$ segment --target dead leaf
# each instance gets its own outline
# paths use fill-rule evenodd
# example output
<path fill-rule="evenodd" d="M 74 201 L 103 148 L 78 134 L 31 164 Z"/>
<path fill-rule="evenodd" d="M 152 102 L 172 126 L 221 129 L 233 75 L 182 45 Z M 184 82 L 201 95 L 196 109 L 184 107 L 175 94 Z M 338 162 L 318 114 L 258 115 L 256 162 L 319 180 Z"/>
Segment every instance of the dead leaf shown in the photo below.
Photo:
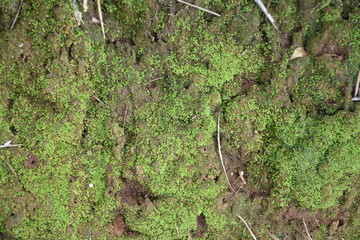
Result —
<path fill-rule="evenodd" d="M 303 47 L 299 47 L 295 49 L 290 59 L 290 60 L 303 57 L 307 56 L 307 53 Z"/>

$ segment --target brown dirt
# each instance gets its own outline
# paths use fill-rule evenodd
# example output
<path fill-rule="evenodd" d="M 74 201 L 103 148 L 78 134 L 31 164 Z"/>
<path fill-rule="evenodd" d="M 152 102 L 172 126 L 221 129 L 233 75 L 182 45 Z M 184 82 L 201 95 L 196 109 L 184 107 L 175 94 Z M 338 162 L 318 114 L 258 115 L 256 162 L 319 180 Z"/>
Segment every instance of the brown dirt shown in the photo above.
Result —
<path fill-rule="evenodd" d="M 347 56 L 347 49 L 341 49 L 336 41 L 331 40 L 331 41 L 326 42 L 326 41 L 321 44 L 315 49 L 316 53 L 316 55 L 320 57 L 321 56 L 325 55 L 330 57 L 334 59 L 342 61 L 342 60 L 346 60 Z"/>
<path fill-rule="evenodd" d="M 120 215 L 117 215 L 113 221 L 112 232 L 113 235 L 117 237 L 123 235 L 128 231 L 128 227 L 126 223 L 125 222 L 125 217 L 123 215 L 119 214 Z"/>
<path fill-rule="evenodd" d="M 203 236 L 206 232 L 207 228 L 207 225 L 205 217 L 203 214 L 200 214 L 197 218 L 197 229 L 194 234 L 194 237 L 199 238 L 203 237 Z"/>
<path fill-rule="evenodd" d="M 128 204 L 132 206 L 143 206 L 145 203 L 145 199 L 150 196 L 150 192 L 143 186 L 138 182 L 134 180 L 125 180 L 125 188 L 121 189 L 119 194 L 122 200 L 122 202 Z"/>
<path fill-rule="evenodd" d="M 111 230 L 111 234 L 116 237 L 122 236 L 125 235 L 129 237 L 135 237 L 139 234 L 136 232 L 131 230 L 127 224 L 125 218 L 123 214 L 120 214 L 116 215 L 110 228 Z"/>
<path fill-rule="evenodd" d="M 40 161 L 38 156 L 34 155 L 30 155 L 30 157 L 29 155 L 25 163 L 26 167 L 30 168 L 31 169 L 37 168 L 40 164 Z"/>
<path fill-rule="evenodd" d="M 241 88 L 241 94 L 246 95 L 247 95 L 250 90 L 252 86 L 257 84 L 257 82 L 251 79 L 243 79 L 242 85 Z"/>

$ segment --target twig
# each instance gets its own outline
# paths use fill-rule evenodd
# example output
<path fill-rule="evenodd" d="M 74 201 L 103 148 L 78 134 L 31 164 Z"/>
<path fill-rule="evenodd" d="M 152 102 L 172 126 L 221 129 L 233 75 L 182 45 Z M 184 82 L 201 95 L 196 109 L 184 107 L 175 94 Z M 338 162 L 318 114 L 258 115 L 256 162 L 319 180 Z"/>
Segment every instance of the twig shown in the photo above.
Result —
<path fill-rule="evenodd" d="M 18 176 L 14 170 L 11 166 L 6 160 L 5 163 L 8 167 L 9 167 L 11 171 L 14 175 L 16 177 L 17 181 L 19 180 Z"/>
<path fill-rule="evenodd" d="M 359 70 L 357 81 L 355 88 L 354 97 L 357 97 L 359 92 L 360 78 L 360 72 Z"/>
<path fill-rule="evenodd" d="M 235 191 L 232 187 L 230 183 L 230 181 L 228 177 L 225 165 L 223 159 L 221 150 L 220 137 L 220 113 L 219 111 L 218 120 L 217 133 L 218 149 L 219 155 L 221 162 L 225 175 L 225 176 L 227 180 L 227 182 L 230 188 L 234 193 Z"/>
<path fill-rule="evenodd" d="M 277 31 L 279 31 L 278 27 L 275 25 L 275 21 L 267 9 L 264 5 L 261 0 L 254 0 L 255 2 L 261 9 L 271 23 Z"/>
<path fill-rule="evenodd" d="M 156 78 L 151 80 L 145 83 L 144 85 L 146 85 L 150 84 L 150 83 L 160 79 L 164 77 L 158 77 Z"/>
<path fill-rule="evenodd" d="M 276 240 L 280 240 L 280 239 L 276 237 L 276 236 L 271 233 L 270 232 L 268 229 L 265 229 L 265 231 L 269 236 L 271 239 Z"/>
<path fill-rule="evenodd" d="M 255 236 L 247 223 L 240 215 L 237 215 L 237 216 L 245 225 L 248 230 L 252 236 L 254 240 L 257 240 Z"/>
<path fill-rule="evenodd" d="M 94 92 L 93 90 L 92 95 L 94 98 L 96 100 L 102 105 L 104 106 L 105 104 L 102 100 L 95 96 L 95 90 Z"/>
<path fill-rule="evenodd" d="M 305 227 L 306 232 L 309 239 L 312 240 L 311 234 L 310 236 L 306 223 L 305 222 L 304 216 L 303 218 L 303 223 Z"/>
<path fill-rule="evenodd" d="M 13 147 L 23 146 L 21 145 L 23 144 L 11 144 L 12 140 L 11 140 L 7 142 L 2 145 L 0 145 L 0 148 Z"/>
<path fill-rule="evenodd" d="M 198 9 L 206 12 L 216 16 L 219 17 L 221 17 L 221 15 L 212 11 L 208 10 L 193 4 L 191 4 L 187 2 L 181 0 L 177 0 L 178 2 L 183 3 L 187 5 Z"/>
<path fill-rule="evenodd" d="M 13 27 L 14 27 L 20 13 L 22 7 L 23 1 L 24 0 L 21 0 L 20 5 L 19 5 L 17 13 L 13 22 L 11 26 L 10 31 L 12 31 Z"/>
<path fill-rule="evenodd" d="M 123 127 L 125 127 L 126 122 L 126 118 L 128 111 L 128 106 L 126 106 L 125 111 L 123 118 Z"/>
<path fill-rule="evenodd" d="M 98 11 L 99 15 L 100 23 L 101 26 L 104 39 L 106 39 L 104 27 L 103 18 L 101 9 L 101 5 L 100 0 L 97 0 Z"/>
<path fill-rule="evenodd" d="M 88 11 L 88 0 L 83 0 L 83 11 L 86 12 Z"/>

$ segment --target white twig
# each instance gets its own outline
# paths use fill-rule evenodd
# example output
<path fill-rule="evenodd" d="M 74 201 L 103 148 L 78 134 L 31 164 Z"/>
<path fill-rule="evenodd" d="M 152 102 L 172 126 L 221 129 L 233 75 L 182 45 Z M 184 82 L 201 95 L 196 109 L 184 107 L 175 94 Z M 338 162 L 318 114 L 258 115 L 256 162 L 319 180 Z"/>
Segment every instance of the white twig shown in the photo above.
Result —
<path fill-rule="evenodd" d="M 17 147 L 23 145 L 21 144 L 11 144 L 12 140 L 11 140 L 7 142 L 2 145 L 0 145 L 0 148 L 13 147 Z"/>
<path fill-rule="evenodd" d="M 219 17 L 221 17 L 221 15 L 212 11 L 208 10 L 193 4 L 191 4 L 187 2 L 181 0 L 177 0 L 178 2 L 183 3 L 187 5 L 198 9 L 206 12 L 216 16 Z"/>
<path fill-rule="evenodd" d="M 255 2 L 261 9 L 271 23 L 277 31 L 279 31 L 278 27 L 275 25 L 275 21 L 267 9 L 264 5 L 261 0 L 254 0 Z"/>
<path fill-rule="evenodd" d="M 221 162 L 225 175 L 227 182 L 230 188 L 234 193 L 235 191 L 232 187 L 230 183 L 230 181 L 228 177 L 225 165 L 223 159 L 221 150 L 220 137 L 220 113 L 219 111 L 218 120 L 217 133 L 218 149 L 219 155 Z"/>
<path fill-rule="evenodd" d="M 358 97 L 357 96 L 359 92 L 360 78 L 360 72 L 359 70 L 357 81 L 355 88 L 354 97 Z"/>
<path fill-rule="evenodd" d="M 77 4 L 76 0 L 74 0 L 73 3 L 74 11 L 74 15 L 77 21 L 79 27 L 81 24 L 85 24 L 84 23 L 82 19 L 82 12 L 80 12 Z"/>
<path fill-rule="evenodd" d="M 104 39 L 106 39 L 104 27 L 103 18 L 101 9 L 101 5 L 100 0 L 97 0 L 97 2 L 99 17 L 101 26 Z"/>
<path fill-rule="evenodd" d="M 16 22 L 20 13 L 23 3 L 23 0 L 21 0 L 20 4 L 18 8 L 18 10 L 16 14 L 15 18 L 11 26 L 10 31 L 14 28 Z"/>
<path fill-rule="evenodd" d="M 83 11 L 86 12 L 88 11 L 88 0 L 83 0 Z"/>
<path fill-rule="evenodd" d="M 255 236 L 247 223 L 240 215 L 237 215 L 237 216 L 245 225 L 248 230 L 252 236 L 254 240 L 257 240 Z"/>
<path fill-rule="evenodd" d="M 312 240 L 312 238 L 308 230 L 307 226 L 305 222 L 305 220 L 303 217 L 303 223 L 305 227 L 306 232 L 309 239 Z"/>

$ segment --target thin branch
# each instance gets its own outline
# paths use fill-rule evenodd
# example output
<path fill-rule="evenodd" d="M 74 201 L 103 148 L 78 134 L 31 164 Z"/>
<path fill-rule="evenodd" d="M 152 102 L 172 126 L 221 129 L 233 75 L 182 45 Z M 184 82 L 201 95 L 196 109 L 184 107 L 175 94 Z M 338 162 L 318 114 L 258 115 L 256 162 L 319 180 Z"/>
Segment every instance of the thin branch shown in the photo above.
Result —
<path fill-rule="evenodd" d="M 269 236 L 271 239 L 276 240 L 281 240 L 278 238 L 274 235 L 267 229 L 265 229 L 265 231 Z"/>
<path fill-rule="evenodd" d="M 21 0 L 20 5 L 19 5 L 17 13 L 13 22 L 11 26 L 10 30 L 11 32 L 14 27 L 19 15 L 23 4 L 23 0 Z"/>
<path fill-rule="evenodd" d="M 101 9 L 101 5 L 100 0 L 97 0 L 97 2 L 99 17 L 101 26 L 104 39 L 106 39 L 106 37 L 104 27 L 103 18 Z"/>
<path fill-rule="evenodd" d="M 309 239 L 312 240 L 312 238 L 309 232 L 306 224 L 305 221 L 304 216 L 303 219 L 303 223 L 305 227 L 306 232 Z"/>
<path fill-rule="evenodd" d="M 88 0 L 83 0 L 83 11 L 86 12 L 88 11 Z"/>
<path fill-rule="evenodd" d="M 151 84 L 150 83 L 160 79 L 163 78 L 162 76 L 160 77 L 158 77 L 149 81 L 144 84 L 145 85 Z"/>
<path fill-rule="evenodd" d="M 221 15 L 212 11 L 208 10 L 193 4 L 191 4 L 187 2 L 181 0 L 177 0 L 178 2 L 183 3 L 187 5 L 198 9 L 206 12 L 216 16 L 219 17 L 221 17 Z"/>
<path fill-rule="evenodd" d="M 359 93 L 360 78 L 360 72 L 359 70 L 357 81 L 355 88 L 354 97 L 357 97 Z"/>
<path fill-rule="evenodd" d="M 0 148 L 13 147 L 23 146 L 21 145 L 23 144 L 11 144 L 12 140 L 11 140 L 7 142 L 2 145 L 0 145 Z"/>
<path fill-rule="evenodd" d="M 248 230 L 252 236 L 254 240 L 257 240 L 254 234 L 245 220 L 239 215 L 236 216 L 245 224 L 245 225 Z"/>
<path fill-rule="evenodd" d="M 18 176 L 10 164 L 6 161 L 5 162 L 5 163 L 9 168 L 16 178 L 18 182 L 19 180 Z"/>
<path fill-rule="evenodd" d="M 278 27 L 275 25 L 275 21 L 274 19 L 267 9 L 264 5 L 261 0 L 254 0 L 255 2 L 261 9 L 271 23 L 277 31 L 279 31 Z"/>
<path fill-rule="evenodd" d="M 231 185 L 230 182 L 229 178 L 227 174 L 226 168 L 224 163 L 222 154 L 221 150 L 220 137 L 220 111 L 218 117 L 217 135 L 218 149 L 219 155 L 221 162 L 225 175 L 227 182 L 230 188 L 234 193 L 235 191 Z"/>
<path fill-rule="evenodd" d="M 125 111 L 123 118 L 123 127 L 125 127 L 126 123 L 126 118 L 128 111 L 128 106 L 126 106 Z"/>
<path fill-rule="evenodd" d="M 97 101 L 103 106 L 106 104 L 94 94 L 97 92 L 93 91 L 92 92 L 92 97 Z"/>

